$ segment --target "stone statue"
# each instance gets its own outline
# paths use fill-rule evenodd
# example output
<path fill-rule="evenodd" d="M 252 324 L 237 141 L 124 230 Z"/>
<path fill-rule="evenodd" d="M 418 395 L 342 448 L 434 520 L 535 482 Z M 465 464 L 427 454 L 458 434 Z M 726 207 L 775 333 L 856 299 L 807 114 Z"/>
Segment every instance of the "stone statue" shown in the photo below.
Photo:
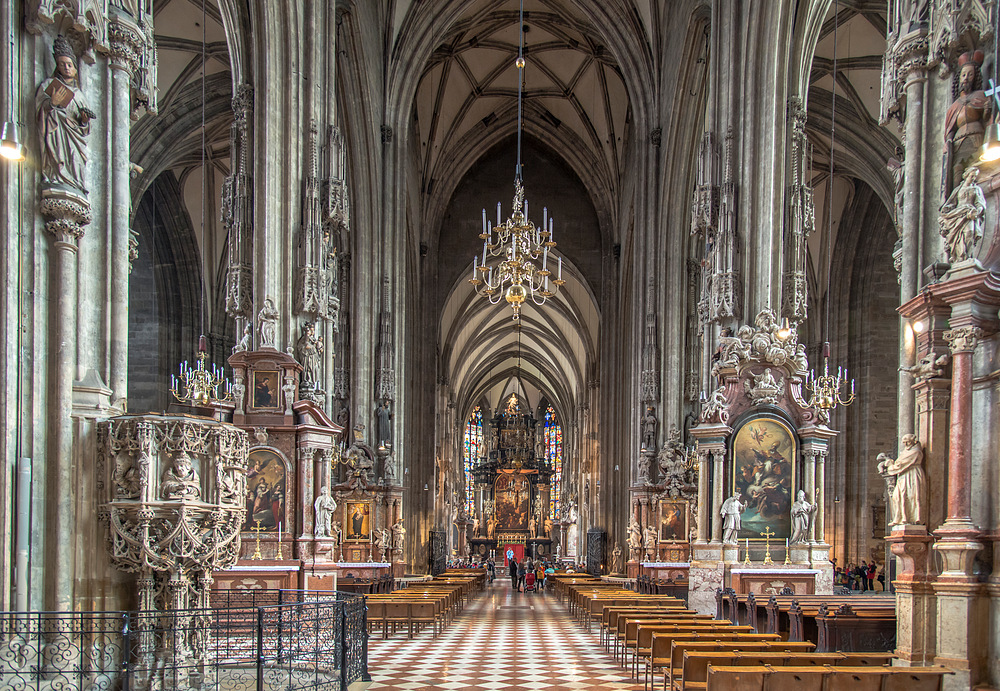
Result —
<path fill-rule="evenodd" d="M 528 523 L 529 531 L 529 537 L 537 537 L 537 523 L 536 518 L 532 515 L 529 519 Z"/>
<path fill-rule="evenodd" d="M 651 484 L 650 470 L 652 455 L 644 449 L 640 453 L 638 464 L 638 471 L 637 484 Z"/>
<path fill-rule="evenodd" d="M 628 537 L 627 542 L 630 549 L 630 559 L 633 561 L 638 561 L 642 547 L 642 538 L 639 524 L 633 515 L 630 521 L 628 529 Z"/>
<path fill-rule="evenodd" d="M 947 352 L 939 355 L 930 350 L 917 364 L 907 368 L 900 368 L 901 371 L 905 371 L 918 380 L 928 379 L 942 376 L 944 373 L 944 369 L 950 361 L 950 356 Z"/>
<path fill-rule="evenodd" d="M 403 524 L 403 519 L 400 517 L 392 527 L 393 549 L 397 554 L 401 556 L 403 548 L 406 530 Z"/>
<path fill-rule="evenodd" d="M 544 521 L 544 536 L 550 538 L 551 538 L 552 534 L 553 523 L 550 517 L 546 517 Z"/>
<path fill-rule="evenodd" d="M 249 321 L 244 328 L 242 337 L 232 349 L 232 353 L 241 352 L 245 352 L 251 350 L 252 346 L 252 325 Z"/>
<path fill-rule="evenodd" d="M 342 536 L 342 529 L 339 521 L 333 521 L 331 524 L 330 534 L 334 541 L 334 544 L 339 547 L 343 543 Z"/>
<path fill-rule="evenodd" d="M 296 343 L 296 349 L 297 359 L 303 367 L 302 378 L 302 387 L 316 388 L 320 380 L 321 356 L 324 347 L 322 338 L 315 337 L 315 325 L 311 322 L 307 322 L 302 325 L 302 332 Z"/>
<path fill-rule="evenodd" d="M 790 539 L 790 543 L 795 544 L 807 542 L 809 529 L 813 516 L 817 508 L 817 504 L 806 501 L 806 494 L 804 490 L 799 490 L 797 494 L 797 500 L 792 504 L 791 511 L 792 534 Z"/>
<path fill-rule="evenodd" d="M 174 455 L 173 463 L 164 473 L 161 480 L 161 495 L 165 500 L 180 499 L 198 499 L 200 495 L 200 481 L 197 473 L 194 469 L 190 457 L 186 451 L 182 451 Z"/>
<path fill-rule="evenodd" d="M 88 147 L 86 139 L 90 132 L 90 121 L 96 117 L 95 113 L 90 109 L 79 88 L 77 60 L 70 42 L 60 34 L 54 42 L 53 50 L 56 66 L 53 74 L 39 85 L 35 98 L 39 139 L 41 146 L 40 166 L 43 182 L 49 187 L 66 187 L 86 194 L 85 174 L 88 157 Z"/>
<path fill-rule="evenodd" d="M 641 448 L 651 450 L 655 449 L 655 435 L 657 420 L 655 414 L 655 409 L 651 406 L 647 406 L 642 422 L 642 429 Z"/>
<path fill-rule="evenodd" d="M 983 61 L 983 52 L 976 51 L 963 53 L 959 58 L 958 96 L 948 109 L 944 128 L 945 140 L 945 167 L 944 196 L 948 197 L 963 178 L 968 167 L 978 160 L 984 137 L 985 128 L 990 116 L 991 102 L 981 88 L 982 82 L 981 68 Z"/>
<path fill-rule="evenodd" d="M 738 533 L 741 527 L 741 514 L 746 509 L 746 505 L 740 501 L 741 494 L 737 492 L 723 503 L 720 513 L 724 521 L 723 526 L 724 531 L 723 540 L 723 544 L 733 544 L 737 543 L 738 537 Z"/>
<path fill-rule="evenodd" d="M 320 489 L 320 494 L 316 499 L 314 503 L 315 515 L 315 524 L 314 533 L 315 537 L 333 537 L 333 533 L 331 527 L 332 516 L 337 507 L 337 503 L 329 494 L 328 488 L 324 486 Z"/>
<path fill-rule="evenodd" d="M 896 480 L 891 492 L 890 501 L 890 525 L 925 524 L 925 511 L 926 477 L 923 467 L 923 449 L 915 435 L 907 434 L 902 437 L 903 450 L 895 460 L 882 453 L 877 456 L 879 474 L 894 476 Z"/>
<path fill-rule="evenodd" d="M 956 263 L 970 258 L 983 238 L 986 206 L 985 195 L 977 183 L 979 168 L 970 165 L 965 171 L 962 181 L 952 192 L 942 207 L 939 220 L 940 232 L 945 241 L 949 263 Z"/>
<path fill-rule="evenodd" d="M 495 534 L 497 522 L 494 516 L 490 515 L 487 519 L 487 538 L 491 540 L 495 538 Z"/>
<path fill-rule="evenodd" d="M 384 528 L 383 528 L 375 532 L 375 546 L 380 555 L 379 561 L 384 563 L 386 551 L 389 551 L 391 543 L 390 541 L 389 532 Z"/>
<path fill-rule="evenodd" d="M 337 415 L 336 421 L 339 426 L 346 430 L 349 422 L 349 418 L 350 414 L 349 410 L 346 405 L 342 405 Z"/>
<path fill-rule="evenodd" d="M 893 220 L 899 234 L 901 233 L 904 196 L 905 168 L 901 160 L 891 156 L 887 161 L 886 166 L 893 178 L 894 184 L 894 201 Z"/>
<path fill-rule="evenodd" d="M 729 404 L 725 395 L 724 388 L 720 387 L 713 392 L 708 400 L 703 406 L 700 418 L 702 422 L 710 422 L 717 421 L 725 423 L 728 419 L 728 408 Z"/>
<path fill-rule="evenodd" d="M 279 315 L 273 301 L 270 297 L 266 297 L 262 308 L 258 314 L 260 341 L 260 348 L 276 348 L 276 325 Z"/>
<path fill-rule="evenodd" d="M 619 543 L 616 543 L 614 548 L 612 551 L 612 574 L 619 574 L 623 573 L 623 566 L 622 561 L 623 555 L 623 551 Z"/>
<path fill-rule="evenodd" d="M 645 527 L 644 534 L 644 546 L 646 551 L 647 559 L 652 562 L 656 551 L 657 541 L 657 530 L 655 526 L 650 524 Z"/>
<path fill-rule="evenodd" d="M 473 521 L 472 533 L 473 537 L 478 537 L 480 533 L 480 520 L 477 514 Z"/>
<path fill-rule="evenodd" d="M 376 425 L 377 434 L 376 445 L 380 447 L 391 447 L 391 425 L 392 413 L 390 407 L 390 401 L 384 400 L 382 404 L 376 408 L 377 426 Z"/>
<path fill-rule="evenodd" d="M 680 432 L 676 426 L 671 426 L 667 439 L 663 443 L 662 447 L 657 456 L 657 462 L 661 477 L 664 478 L 675 470 L 678 464 L 684 465 L 684 450 L 683 445 L 680 440 Z"/>

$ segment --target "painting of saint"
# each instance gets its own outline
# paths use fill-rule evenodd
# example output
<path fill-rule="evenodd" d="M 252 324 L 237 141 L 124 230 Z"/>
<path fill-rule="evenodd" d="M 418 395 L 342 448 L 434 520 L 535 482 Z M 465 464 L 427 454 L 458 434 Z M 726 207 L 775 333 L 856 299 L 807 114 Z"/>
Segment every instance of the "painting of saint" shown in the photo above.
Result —
<path fill-rule="evenodd" d="M 796 438 L 789 427 L 780 420 L 769 417 L 753 418 L 743 424 L 736 433 L 733 448 L 732 484 L 734 493 L 741 493 L 746 507 L 741 516 L 741 525 L 738 538 L 759 539 L 762 531 L 768 526 L 778 539 L 790 536 L 790 510 L 797 452 Z"/>
<path fill-rule="evenodd" d="M 252 407 L 257 408 L 277 408 L 279 404 L 278 401 L 278 371 L 253 371 L 253 388 Z"/>
<path fill-rule="evenodd" d="M 249 454 L 247 476 L 247 512 L 242 529 L 249 532 L 260 520 L 260 527 L 270 532 L 277 532 L 279 523 L 287 530 L 287 523 L 284 518 L 285 511 L 286 475 L 284 462 L 275 452 L 265 449 L 256 449 Z"/>
<path fill-rule="evenodd" d="M 528 514 L 530 485 L 528 480 L 523 474 L 502 474 L 497 478 L 495 487 L 496 507 L 496 516 L 499 528 L 505 530 L 523 530 L 528 528 Z"/>
<path fill-rule="evenodd" d="M 348 501 L 346 508 L 348 533 L 345 539 L 353 541 L 369 541 L 371 532 L 371 506 L 370 502 L 364 501 Z"/>
<path fill-rule="evenodd" d="M 687 504 L 683 502 L 660 502 L 660 541 L 665 542 L 684 541 L 688 540 L 686 523 L 687 511 Z"/>

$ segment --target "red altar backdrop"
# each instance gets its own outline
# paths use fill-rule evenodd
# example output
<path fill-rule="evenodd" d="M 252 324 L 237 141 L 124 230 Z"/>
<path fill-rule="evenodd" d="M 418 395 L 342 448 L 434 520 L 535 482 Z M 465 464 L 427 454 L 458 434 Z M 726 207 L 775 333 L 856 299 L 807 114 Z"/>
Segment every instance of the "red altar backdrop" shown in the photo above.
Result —
<path fill-rule="evenodd" d="M 509 561 L 507 556 L 508 550 L 513 551 L 514 557 L 518 563 L 522 562 L 524 558 L 525 544 L 504 544 L 502 548 L 503 562 L 504 566 L 509 566 Z"/>

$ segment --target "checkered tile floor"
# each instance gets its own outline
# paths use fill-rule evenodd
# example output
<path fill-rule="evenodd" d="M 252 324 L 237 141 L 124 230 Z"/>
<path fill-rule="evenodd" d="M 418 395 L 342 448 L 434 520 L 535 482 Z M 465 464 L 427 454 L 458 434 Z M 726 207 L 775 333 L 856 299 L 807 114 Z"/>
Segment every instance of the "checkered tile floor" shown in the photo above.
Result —
<path fill-rule="evenodd" d="M 584 691 L 593 689 L 638 690 L 644 686 L 630 681 L 628 670 L 622 670 L 601 645 L 599 630 L 588 632 L 573 620 L 553 593 L 520 593 L 511 590 L 509 579 L 498 579 L 482 593 L 472 599 L 442 634 L 434 639 L 432 630 L 426 629 L 410 641 L 403 632 L 383 641 L 377 631 L 369 641 L 369 670 L 373 680 L 367 691 L 387 691 L 431 689 L 510 691 Z"/>

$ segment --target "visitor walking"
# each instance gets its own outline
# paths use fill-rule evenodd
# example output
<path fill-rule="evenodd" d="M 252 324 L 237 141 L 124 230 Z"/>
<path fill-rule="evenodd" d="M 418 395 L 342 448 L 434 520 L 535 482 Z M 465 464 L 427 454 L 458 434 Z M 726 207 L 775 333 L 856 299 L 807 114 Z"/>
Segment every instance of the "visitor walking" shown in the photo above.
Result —
<path fill-rule="evenodd" d="M 518 564 L 515 558 L 509 558 L 509 574 L 511 579 L 511 583 L 512 589 L 518 589 Z"/>

